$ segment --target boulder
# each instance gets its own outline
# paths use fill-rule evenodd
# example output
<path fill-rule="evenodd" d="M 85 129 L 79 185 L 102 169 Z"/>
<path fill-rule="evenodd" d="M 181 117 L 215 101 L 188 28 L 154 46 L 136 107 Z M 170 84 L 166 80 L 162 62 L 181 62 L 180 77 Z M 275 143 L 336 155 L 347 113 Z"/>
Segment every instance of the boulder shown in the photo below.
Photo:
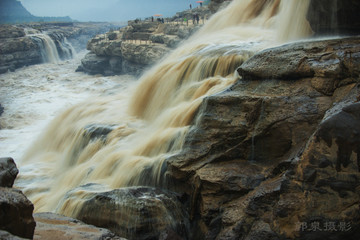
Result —
<path fill-rule="evenodd" d="M 169 192 L 161 191 L 163 190 L 147 187 L 135 187 L 121 188 L 106 192 L 95 192 L 102 188 L 89 184 L 70 191 L 66 196 L 64 201 L 69 202 L 74 201 L 79 191 L 85 197 L 75 216 L 74 217 L 86 223 L 109 229 L 120 236 L 131 239 L 158 239 L 159 237 L 172 236 L 179 238 L 188 238 L 188 221 L 186 212 L 176 196 Z"/>
<path fill-rule="evenodd" d="M 81 64 L 81 69 L 77 69 L 87 72 L 91 74 L 99 74 L 113 75 L 113 74 L 122 72 L 121 64 L 122 62 L 121 58 L 116 58 L 116 57 L 109 59 L 108 57 L 96 56 L 98 55 L 92 53 L 88 53 L 85 57 L 85 58 L 81 60 L 82 66 Z"/>
<path fill-rule="evenodd" d="M 105 240 L 127 240 L 116 235 L 110 231 L 106 229 L 100 228 L 90 225 L 88 225 L 78 220 L 67 217 L 53 213 L 35 213 L 34 216 L 36 222 L 36 226 L 34 234 L 34 239 L 41 240 L 53 239 L 70 240 L 74 239 L 81 240 Z"/>
<path fill-rule="evenodd" d="M 108 68 L 108 59 L 105 57 L 97 56 L 96 54 L 92 53 L 88 53 L 81 61 L 83 69 L 91 74 L 103 73 L 105 68 Z"/>
<path fill-rule="evenodd" d="M 13 159 L 11 158 L 0 158 L 0 187 L 7 187 L 11 188 L 13 185 L 17 175 L 19 172 Z"/>
<path fill-rule="evenodd" d="M 320 90 L 332 92 L 337 84 L 333 81 L 338 81 L 339 79 L 354 78 L 358 77 L 360 73 L 359 69 L 360 65 L 360 47 L 358 43 L 359 38 L 341 38 L 337 39 L 312 41 L 307 43 L 301 42 L 293 44 L 289 44 L 284 46 L 265 50 L 257 54 L 251 58 L 245 63 L 239 67 L 238 72 L 244 80 L 259 79 L 278 79 L 291 80 L 309 77 L 320 79 L 326 82 L 330 82 L 331 86 L 319 86 L 323 84 L 316 84 Z"/>
<path fill-rule="evenodd" d="M 32 239 L 33 237 L 35 226 L 36 224 L 32 215 L 34 209 L 33 205 L 20 190 L 10 188 L 6 188 L 0 187 L 0 206 L 1 212 L 0 225 L 0 229 L 8 232 L 19 237 L 28 238 Z"/>

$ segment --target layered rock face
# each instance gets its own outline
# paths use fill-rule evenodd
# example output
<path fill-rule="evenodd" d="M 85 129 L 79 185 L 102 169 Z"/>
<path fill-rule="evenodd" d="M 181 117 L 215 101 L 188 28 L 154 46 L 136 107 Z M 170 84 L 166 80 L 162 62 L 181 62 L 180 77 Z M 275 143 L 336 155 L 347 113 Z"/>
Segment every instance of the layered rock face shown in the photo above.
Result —
<path fill-rule="evenodd" d="M 14 189 L 12 187 L 15 179 L 18 173 L 18 170 L 12 158 L 0 158 L 0 227 L 0 235 L 1 239 L 19 239 L 15 236 L 26 238 L 32 238 L 34 233 L 35 223 L 34 219 L 32 215 L 34 209 L 33 205 L 20 190 Z"/>
<path fill-rule="evenodd" d="M 200 108 L 195 123 L 186 140 L 183 152 L 168 159 L 163 167 L 165 185 L 176 191 L 186 193 L 191 201 L 190 212 L 191 222 L 196 223 L 193 229 L 198 239 L 277 239 L 281 238 L 314 239 L 326 238 L 333 239 L 358 239 L 360 235 L 359 194 L 360 179 L 359 166 L 360 117 L 359 113 L 360 85 L 359 73 L 360 59 L 360 38 L 349 38 L 291 44 L 258 53 L 243 64 L 237 71 L 243 78 L 225 92 L 206 98 Z"/>
<path fill-rule="evenodd" d="M 128 74 L 139 75 L 147 68 L 159 60 L 165 55 L 179 44 L 182 40 L 187 38 L 201 26 L 211 13 L 207 7 L 203 7 L 179 13 L 171 19 L 167 19 L 164 23 L 155 19 L 154 20 L 148 19 L 144 21 L 129 21 L 128 26 L 120 29 L 119 31 L 112 31 L 102 35 L 99 35 L 89 41 L 87 47 L 90 52 L 82 61 L 77 71 L 83 71 L 92 74 L 102 74 L 106 75 L 123 74 Z M 199 24 L 193 17 L 199 15 Z"/>
<path fill-rule="evenodd" d="M 356 0 L 311 0 L 308 15 L 307 17 L 309 21 L 312 28 L 316 35 L 327 35 L 331 34 L 352 35 L 360 34 L 360 18 L 359 14 L 360 8 L 360 2 Z"/>
<path fill-rule="evenodd" d="M 0 42 L 0 73 L 3 73 L 9 70 L 14 70 L 20 67 L 40 63 L 42 60 L 41 52 L 38 44 L 31 39 L 30 37 L 26 37 L 23 29 L 17 27 L 2 25 L 0 28 L 1 35 Z"/>

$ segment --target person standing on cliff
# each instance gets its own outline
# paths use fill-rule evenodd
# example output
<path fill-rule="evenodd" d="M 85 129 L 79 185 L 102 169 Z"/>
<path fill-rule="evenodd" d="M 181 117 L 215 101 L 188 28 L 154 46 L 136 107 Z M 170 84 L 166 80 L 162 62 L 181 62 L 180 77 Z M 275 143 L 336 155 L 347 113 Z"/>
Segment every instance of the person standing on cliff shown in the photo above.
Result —
<path fill-rule="evenodd" d="M 192 4 L 190 4 L 190 9 L 192 9 Z"/>

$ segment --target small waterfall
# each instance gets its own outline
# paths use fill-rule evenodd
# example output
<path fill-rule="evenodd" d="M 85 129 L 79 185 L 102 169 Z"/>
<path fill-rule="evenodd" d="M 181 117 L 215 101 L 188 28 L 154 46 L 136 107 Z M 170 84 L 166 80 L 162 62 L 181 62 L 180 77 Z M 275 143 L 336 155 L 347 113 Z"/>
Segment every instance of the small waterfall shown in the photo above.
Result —
<path fill-rule="evenodd" d="M 43 62 L 52 63 L 56 63 L 60 62 L 60 58 L 54 41 L 46 34 L 36 34 L 31 37 L 40 39 L 42 44 L 41 48 L 43 60 Z"/>
<path fill-rule="evenodd" d="M 62 200 L 70 190 L 85 184 L 98 183 L 109 189 L 144 184 L 157 184 L 165 159 L 181 151 L 189 129 L 200 105 L 204 98 L 224 90 L 238 80 L 238 76 L 234 74 L 238 66 L 255 52 L 291 40 L 308 37 L 310 33 L 305 20 L 309 0 L 234 0 L 229 6 L 216 14 L 191 38 L 141 77 L 137 88 L 129 91 L 128 95 L 117 94 L 98 99 L 94 98 L 69 109 L 53 121 L 43 134 L 24 156 L 23 163 L 35 164 L 42 163 L 45 169 L 39 179 L 44 179 L 37 189 L 23 190 L 33 202 L 37 211 L 58 211 L 69 216 L 73 215 L 79 210 L 81 199 L 71 199 L 71 204 L 61 205 Z M 89 127 L 94 125 L 111 127 L 107 135 L 91 138 L 94 134 L 88 132 Z M 289 34 L 279 37 L 280 33 L 293 29 Z M 291 9 L 295 15 L 285 13 Z M 279 24 L 286 21 L 286 25 Z M 150 173 L 144 175 L 145 170 Z"/>
<path fill-rule="evenodd" d="M 72 45 L 65 36 L 62 44 L 65 52 L 66 52 L 66 58 L 69 59 L 73 58 L 75 56 L 76 52 L 76 51 Z"/>
<path fill-rule="evenodd" d="M 35 30 L 29 29 L 25 29 L 26 34 L 32 38 L 38 45 L 41 52 L 42 59 L 44 63 L 58 63 L 62 60 L 71 59 L 75 55 L 75 51 L 71 44 L 67 40 L 62 34 L 52 34 L 56 40 L 54 41 L 52 37 L 51 37 L 46 33 L 41 33 Z"/>
<path fill-rule="evenodd" d="M 57 49 L 57 51 L 61 60 L 72 59 L 76 52 L 75 51 L 75 50 L 67 39 L 64 35 L 63 33 L 58 33 L 54 32 L 56 33 L 51 33 L 50 36 L 53 39 Z"/>

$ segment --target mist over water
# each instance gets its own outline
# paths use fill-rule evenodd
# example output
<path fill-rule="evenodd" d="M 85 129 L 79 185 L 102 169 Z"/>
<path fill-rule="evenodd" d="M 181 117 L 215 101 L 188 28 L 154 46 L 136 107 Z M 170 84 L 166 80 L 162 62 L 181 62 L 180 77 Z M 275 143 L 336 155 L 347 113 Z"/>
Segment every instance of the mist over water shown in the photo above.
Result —
<path fill-rule="evenodd" d="M 74 89 L 89 88 L 88 96 L 98 89 L 96 82 L 100 81 L 100 93 L 102 88 L 106 96 L 92 98 L 82 103 L 73 105 L 54 119 L 41 136 L 29 149 L 23 157 L 20 177 L 17 183 L 30 198 L 35 205 L 36 211 L 54 211 L 70 216 L 75 216 L 81 206 L 81 199 L 88 196 L 82 191 L 75 193 L 77 198 L 64 198 L 67 192 L 79 186 L 90 183 L 97 183 L 103 186 L 103 190 L 133 185 L 140 185 L 145 181 L 141 177 L 141 171 L 152 168 L 152 182 L 156 186 L 162 163 L 166 158 L 181 151 L 184 140 L 189 129 L 194 123 L 194 117 L 203 99 L 208 96 L 222 91 L 237 81 L 236 68 L 257 51 L 291 40 L 302 38 L 310 34 L 305 18 L 309 0 L 271 0 L 265 1 L 235 0 L 225 9 L 213 16 L 202 29 L 141 77 L 137 87 L 113 89 L 113 83 L 90 77 L 80 84 Z M 106 138 L 91 139 L 88 133 L 89 126 L 109 126 L 113 129 Z M 60 73 L 51 81 L 56 81 L 60 90 L 67 80 L 62 80 L 65 73 Z M 59 98 L 69 99 L 76 94 L 69 90 L 69 96 L 59 96 Z M 79 79 L 70 79 L 68 84 L 77 86 Z M 290 9 L 298 9 L 295 15 L 284 14 Z M 112 89 L 114 94 L 108 95 L 106 89 Z M 295 25 L 303 26 L 292 31 Z"/>

